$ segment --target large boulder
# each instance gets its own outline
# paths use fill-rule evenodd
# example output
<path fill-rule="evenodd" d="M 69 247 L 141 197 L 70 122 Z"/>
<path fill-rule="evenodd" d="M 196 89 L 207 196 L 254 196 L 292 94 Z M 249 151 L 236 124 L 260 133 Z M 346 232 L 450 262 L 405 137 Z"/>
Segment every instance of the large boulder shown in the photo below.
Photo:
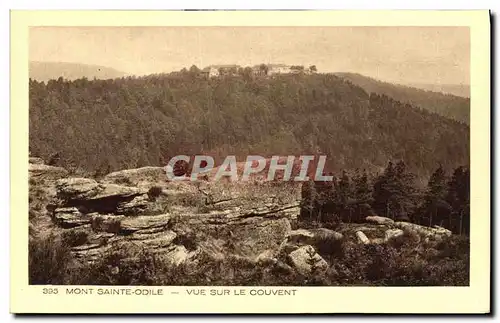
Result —
<path fill-rule="evenodd" d="M 289 260 L 291 264 L 299 273 L 303 275 L 307 275 L 312 274 L 313 270 L 317 273 L 325 273 L 328 269 L 328 264 L 315 250 L 313 246 L 307 245 L 299 248 L 288 255 Z"/>
<path fill-rule="evenodd" d="M 391 219 L 386 217 L 376 216 L 369 216 L 365 218 L 366 221 L 372 223 L 383 225 L 390 225 L 394 223 L 395 222 Z"/>
<path fill-rule="evenodd" d="M 52 166 L 41 164 L 34 164 L 30 163 L 28 167 L 29 173 L 29 178 L 36 181 L 45 180 L 54 181 L 64 177 L 68 176 L 68 171 L 64 168 Z"/>
<path fill-rule="evenodd" d="M 356 235 L 359 241 L 360 242 L 366 245 L 366 244 L 370 244 L 370 239 L 363 233 L 365 232 L 360 231 L 356 231 Z"/>
<path fill-rule="evenodd" d="M 393 239 L 395 239 L 404 235 L 404 231 L 400 229 L 388 229 L 390 230 L 386 230 L 385 233 L 384 241 L 387 242 Z"/>

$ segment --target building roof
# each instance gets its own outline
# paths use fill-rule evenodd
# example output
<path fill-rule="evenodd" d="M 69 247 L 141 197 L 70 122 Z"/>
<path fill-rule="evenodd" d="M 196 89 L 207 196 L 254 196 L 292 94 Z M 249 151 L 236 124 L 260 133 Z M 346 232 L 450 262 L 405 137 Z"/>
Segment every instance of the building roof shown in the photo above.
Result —
<path fill-rule="evenodd" d="M 236 65 L 232 64 L 234 65 L 211 65 L 205 68 L 204 70 L 207 69 L 214 68 L 218 69 L 219 68 L 237 68 L 241 67 L 240 65 Z"/>
<path fill-rule="evenodd" d="M 271 67 L 278 68 L 282 67 L 284 68 L 288 68 L 292 67 L 290 65 L 282 64 L 269 64 L 266 66 Z"/>

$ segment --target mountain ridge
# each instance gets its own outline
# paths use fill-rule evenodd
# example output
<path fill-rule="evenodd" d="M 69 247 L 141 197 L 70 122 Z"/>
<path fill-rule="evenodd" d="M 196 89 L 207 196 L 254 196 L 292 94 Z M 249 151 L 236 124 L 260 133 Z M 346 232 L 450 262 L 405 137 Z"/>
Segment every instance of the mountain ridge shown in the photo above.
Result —
<path fill-rule="evenodd" d="M 127 73 L 109 67 L 98 65 L 64 62 L 53 62 L 31 61 L 29 63 L 29 77 L 34 80 L 47 82 L 52 79 L 55 80 L 62 76 L 64 79 L 73 80 L 86 77 L 88 79 L 111 79 L 123 77 L 127 75 Z"/>
<path fill-rule="evenodd" d="M 470 116 L 470 98 L 461 97 L 450 94 L 445 94 L 440 92 L 436 92 L 401 84 L 397 84 L 383 81 L 357 73 L 340 72 L 333 74 L 348 81 L 362 88 L 368 93 L 375 93 L 381 95 L 386 95 L 400 102 L 410 104 L 455 120 L 464 123 L 469 124 Z"/>

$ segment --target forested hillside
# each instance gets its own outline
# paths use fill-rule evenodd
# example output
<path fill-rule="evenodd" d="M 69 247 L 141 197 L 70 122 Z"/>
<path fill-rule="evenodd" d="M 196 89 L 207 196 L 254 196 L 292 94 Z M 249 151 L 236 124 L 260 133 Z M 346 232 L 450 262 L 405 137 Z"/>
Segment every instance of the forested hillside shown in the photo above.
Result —
<path fill-rule="evenodd" d="M 420 107 L 429 111 L 434 112 L 446 117 L 469 124 L 470 116 L 470 99 L 449 94 L 428 91 L 411 87 L 384 82 L 355 73 L 336 73 L 336 75 L 345 79 L 361 87 L 369 93 L 373 92 L 382 95 L 386 95 L 396 100 L 416 106 Z"/>
<path fill-rule="evenodd" d="M 469 129 L 467 125 L 430 112 L 434 107 L 415 107 L 396 101 L 385 95 L 368 94 L 361 88 L 333 75 L 284 75 L 271 78 L 256 78 L 246 75 L 206 79 L 196 73 L 186 72 L 174 74 L 104 80 L 52 80 L 47 83 L 30 80 L 30 150 L 32 154 L 70 169 L 96 173 L 105 173 L 115 170 L 151 165 L 164 165 L 170 157 L 180 154 L 210 154 L 220 162 L 228 154 L 234 154 L 243 160 L 247 154 L 275 155 L 328 154 L 328 168 L 335 172 L 347 169 L 365 168 L 371 171 L 382 171 L 390 159 L 404 159 L 409 170 L 427 179 L 440 163 L 447 170 L 469 163 Z M 451 106 L 454 101 L 460 107 L 466 103 L 458 98 L 449 95 L 450 113 L 455 113 Z M 423 103 L 427 92 L 422 91 L 422 98 L 414 102 Z M 428 95 L 428 100 L 435 100 Z"/>
<path fill-rule="evenodd" d="M 470 86 L 465 84 L 438 84 L 416 83 L 411 83 L 409 84 L 403 84 L 406 86 L 412 87 L 423 90 L 437 92 L 441 92 L 445 94 L 449 94 L 465 98 L 470 98 Z"/>

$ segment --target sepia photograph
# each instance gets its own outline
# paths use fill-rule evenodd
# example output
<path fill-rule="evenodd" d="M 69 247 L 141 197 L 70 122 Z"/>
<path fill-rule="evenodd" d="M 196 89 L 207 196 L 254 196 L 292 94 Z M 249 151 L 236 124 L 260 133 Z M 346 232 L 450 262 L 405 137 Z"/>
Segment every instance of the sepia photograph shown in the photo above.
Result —
<path fill-rule="evenodd" d="M 239 27 L 167 27 L 37 27 L 30 29 L 29 95 L 30 105 L 30 179 L 30 284 L 137 285 L 312 285 L 467 286 L 469 282 L 469 45 L 468 27 Z M 306 171 L 316 173 L 318 156 L 326 156 L 323 171 L 332 177 L 298 182 L 284 174 L 304 166 L 308 155 Z M 262 170 L 254 162 L 247 180 L 241 179 L 248 156 L 263 156 Z M 179 180 L 169 180 L 165 168 L 172 158 L 181 155 L 191 157 L 171 164 Z M 268 177 L 272 158 L 285 167 L 275 169 L 275 176 Z M 196 166 L 200 176 L 192 176 Z M 235 163 L 226 162 L 229 155 Z"/>
<path fill-rule="evenodd" d="M 416 26 L 396 25 L 284 25 L 116 26 L 28 25 L 27 71 L 22 81 L 27 85 L 28 145 L 27 179 L 28 214 L 14 215 L 27 218 L 27 285 L 44 287 L 43 294 L 88 295 L 176 295 L 164 288 L 176 285 L 184 295 L 233 295 L 234 290 L 213 287 L 252 287 L 240 291 L 248 296 L 292 297 L 303 287 L 471 287 L 471 239 L 476 215 L 489 222 L 489 213 L 475 213 L 471 220 L 471 155 L 476 151 L 471 142 L 472 108 L 471 27 L 466 24 Z M 475 237 L 489 237 L 489 227 L 481 233 L 476 225 Z"/>

